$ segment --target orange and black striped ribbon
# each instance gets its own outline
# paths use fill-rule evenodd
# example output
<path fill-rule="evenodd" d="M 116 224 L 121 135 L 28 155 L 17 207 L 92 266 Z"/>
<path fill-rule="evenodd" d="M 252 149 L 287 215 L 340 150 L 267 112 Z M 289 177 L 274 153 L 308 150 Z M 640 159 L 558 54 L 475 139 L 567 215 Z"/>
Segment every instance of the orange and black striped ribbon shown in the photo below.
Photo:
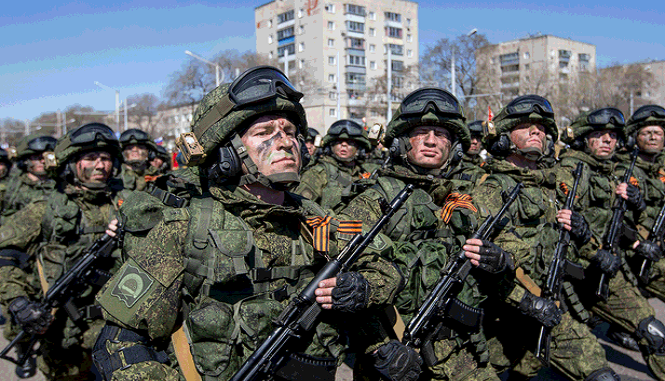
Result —
<path fill-rule="evenodd" d="M 359 177 L 361 179 L 369 179 L 371 177 L 371 173 L 367 172 L 360 174 Z"/>
<path fill-rule="evenodd" d="M 454 209 L 459 207 L 469 209 L 476 213 L 477 211 L 476 207 L 472 203 L 472 198 L 469 194 L 450 193 L 447 197 L 441 211 L 441 217 L 444 222 L 448 223 L 452 216 Z"/>
<path fill-rule="evenodd" d="M 119 208 L 124 202 L 124 200 L 122 199 L 118 199 L 117 203 L 118 205 Z"/>
<path fill-rule="evenodd" d="M 316 251 L 325 252 L 329 252 L 329 245 L 330 223 L 333 219 L 333 218 L 329 216 L 323 217 L 313 217 L 307 219 L 307 224 L 313 228 L 313 246 Z M 351 234 L 361 233 L 362 229 L 362 222 L 357 220 L 350 221 L 339 221 L 339 225 L 337 229 L 338 233 Z"/>
<path fill-rule="evenodd" d="M 561 182 L 560 185 L 561 190 L 562 190 L 567 197 L 569 190 L 569 189 L 566 183 Z"/>
<path fill-rule="evenodd" d="M 152 182 L 156 180 L 159 176 L 157 176 L 145 175 L 144 178 L 145 181 L 148 182 Z"/>
<path fill-rule="evenodd" d="M 665 183 L 665 170 L 664 172 L 661 168 L 661 170 L 659 170 L 659 173 L 660 177 L 659 177 L 661 182 Z"/>
<path fill-rule="evenodd" d="M 639 188 L 639 184 L 638 180 L 634 177 L 631 176 L 629 182 L 631 184 Z"/>

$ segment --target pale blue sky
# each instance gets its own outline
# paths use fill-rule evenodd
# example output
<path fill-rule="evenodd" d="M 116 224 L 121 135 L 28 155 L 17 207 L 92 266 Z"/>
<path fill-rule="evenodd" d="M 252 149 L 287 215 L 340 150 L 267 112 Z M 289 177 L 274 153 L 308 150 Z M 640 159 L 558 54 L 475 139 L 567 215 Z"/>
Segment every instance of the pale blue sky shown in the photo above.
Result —
<path fill-rule="evenodd" d="M 100 2 L 70 2 L 55 6 L 51 1 L 6 1 L 0 12 L 0 118 L 32 119 L 44 112 L 52 112 L 76 103 L 102 110 L 114 110 L 114 92 L 94 86 L 94 80 L 119 90 L 121 98 L 148 92 L 160 96 L 171 75 L 190 59 L 183 50 L 190 50 L 207 59 L 226 49 L 255 50 L 254 7 L 266 3 L 260 0 L 208 2 L 163 0 L 159 1 L 142 0 L 104 4 Z M 556 5 L 486 1 L 475 3 L 428 0 L 419 2 L 421 52 L 440 38 L 453 38 L 477 27 L 493 44 L 541 32 L 597 45 L 598 64 L 602 67 L 614 62 L 627 63 L 650 59 L 665 60 L 665 4 L 658 2 L 632 2 L 609 0 L 600 5 L 595 1 L 584 0 Z"/>

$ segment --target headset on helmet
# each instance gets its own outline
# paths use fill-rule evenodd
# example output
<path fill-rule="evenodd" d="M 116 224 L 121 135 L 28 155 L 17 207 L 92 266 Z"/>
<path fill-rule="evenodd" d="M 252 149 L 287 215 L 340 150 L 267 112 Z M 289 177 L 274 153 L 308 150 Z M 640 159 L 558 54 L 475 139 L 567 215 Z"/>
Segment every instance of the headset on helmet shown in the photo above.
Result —
<path fill-rule="evenodd" d="M 30 156 L 36 154 L 41 154 L 45 152 L 53 150 L 57 140 L 53 137 L 41 134 L 31 134 L 21 139 L 18 143 L 16 147 L 17 160 L 16 165 L 22 171 L 28 171 L 28 165 L 27 161 Z"/>
<path fill-rule="evenodd" d="M 352 140 L 358 144 L 358 150 L 357 157 L 364 157 L 367 151 L 371 150 L 371 145 L 366 132 L 359 123 L 349 119 L 342 119 L 335 122 L 331 125 L 322 141 L 323 151 L 325 155 L 332 155 L 331 147 L 337 141 L 341 139 L 348 139 Z"/>
<path fill-rule="evenodd" d="M 604 130 L 611 130 L 616 132 L 618 136 L 619 144 L 623 144 L 625 140 L 625 118 L 623 114 L 619 109 L 611 107 L 607 107 L 581 113 L 573 122 L 573 123 L 564 130 L 561 139 L 563 142 L 569 144 L 572 149 L 579 150 L 584 150 L 586 146 L 585 140 L 590 132 Z"/>

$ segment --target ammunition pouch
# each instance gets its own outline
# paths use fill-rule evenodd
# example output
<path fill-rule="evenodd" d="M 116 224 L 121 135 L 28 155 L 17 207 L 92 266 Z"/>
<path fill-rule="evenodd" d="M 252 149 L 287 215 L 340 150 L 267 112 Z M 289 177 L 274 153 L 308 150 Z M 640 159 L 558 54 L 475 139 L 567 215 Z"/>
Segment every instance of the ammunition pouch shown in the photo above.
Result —
<path fill-rule="evenodd" d="M 310 356 L 302 353 L 291 353 L 283 366 L 276 370 L 276 375 L 279 380 L 288 380 L 299 381 L 304 379 L 318 381 L 334 381 L 337 363 L 334 358 L 322 358 Z"/>

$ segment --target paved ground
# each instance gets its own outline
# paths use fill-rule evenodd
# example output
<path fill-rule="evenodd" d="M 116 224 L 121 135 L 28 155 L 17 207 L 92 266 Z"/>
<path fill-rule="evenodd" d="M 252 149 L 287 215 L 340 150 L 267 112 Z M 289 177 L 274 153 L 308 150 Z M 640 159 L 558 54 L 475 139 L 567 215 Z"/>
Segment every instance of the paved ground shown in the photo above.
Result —
<path fill-rule="evenodd" d="M 639 353 L 630 351 L 624 349 L 609 343 L 603 339 L 608 325 L 601 325 L 594 331 L 598 336 L 607 353 L 608 358 L 611 363 L 612 368 L 619 374 L 624 381 L 645 380 L 654 380 L 649 371 Z M 16 381 L 21 380 L 14 373 L 14 365 L 6 361 L 0 360 L 0 381 Z M 655 299 L 651 299 L 650 302 L 655 308 L 657 317 L 665 322 L 665 304 Z M 550 371 L 544 370 L 535 380 L 540 380 L 559 381 L 565 379 Z M 338 372 L 336 381 L 352 381 L 351 371 L 347 366 L 343 366 Z M 39 374 L 29 380 L 33 381 L 44 381 L 44 377 Z M 0 346 L 4 348 L 7 343 L 0 335 Z"/>

